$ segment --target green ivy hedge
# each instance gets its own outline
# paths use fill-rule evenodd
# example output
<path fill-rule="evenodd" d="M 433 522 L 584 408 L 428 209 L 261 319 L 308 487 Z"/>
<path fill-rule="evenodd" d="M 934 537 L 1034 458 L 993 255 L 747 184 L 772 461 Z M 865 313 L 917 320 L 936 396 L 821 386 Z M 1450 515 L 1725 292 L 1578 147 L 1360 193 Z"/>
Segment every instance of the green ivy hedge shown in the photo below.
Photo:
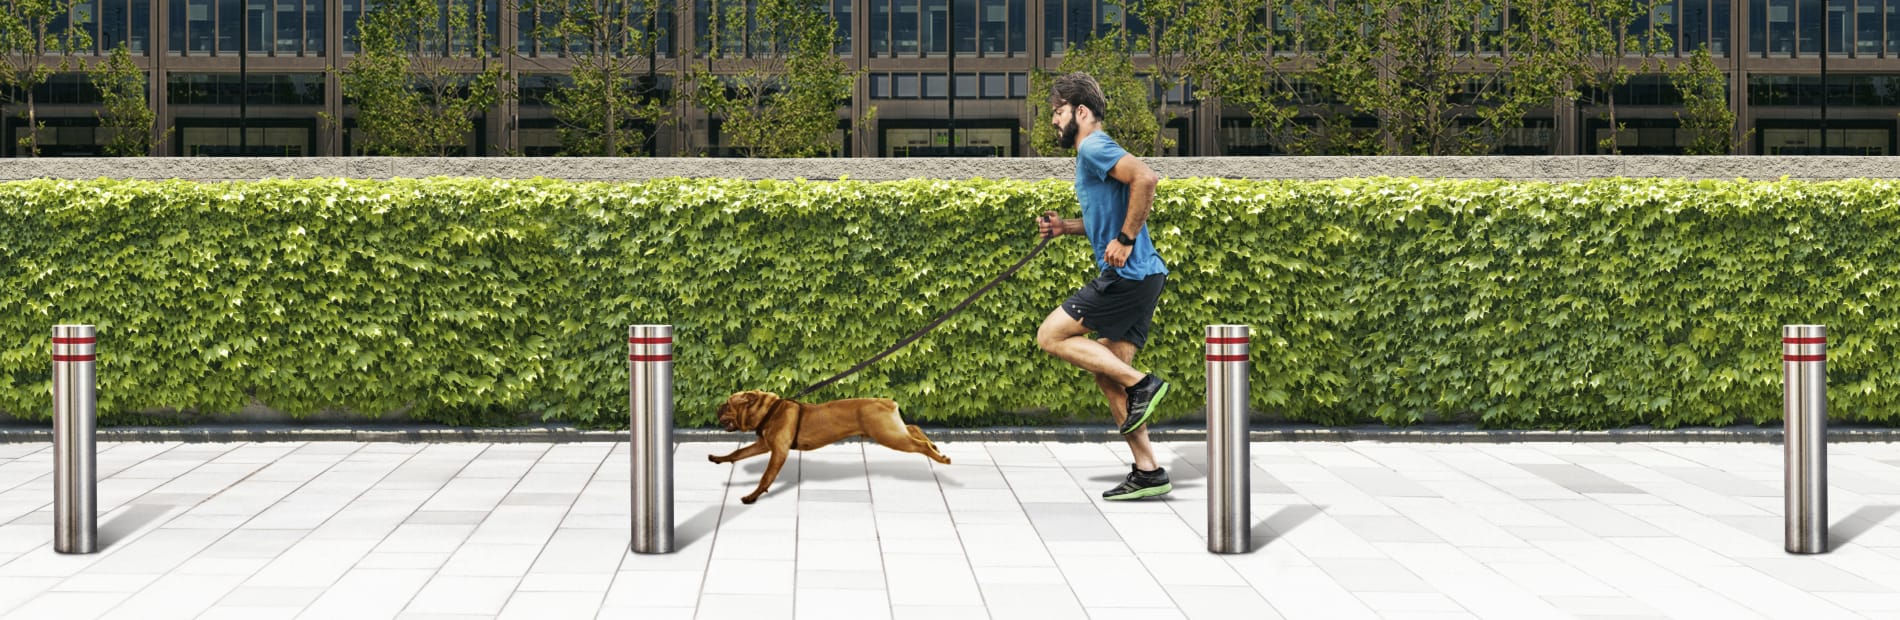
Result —
<path fill-rule="evenodd" d="M 482 412 L 530 412 L 549 419 L 608 424 L 627 415 L 626 325 L 675 324 L 677 419 L 708 426 L 717 403 L 737 389 L 791 393 L 873 355 L 959 300 L 1034 246 L 1032 216 L 1046 209 L 1078 213 L 1066 181 L 751 182 L 713 179 L 614 184 L 464 179 L 348 181 L 334 179 L 245 183 L 28 181 L 0 184 L 0 352 L 0 411 L 41 419 L 50 413 L 49 327 L 66 321 L 98 324 L 101 412 L 133 412 L 169 408 L 228 413 L 255 401 L 297 415 L 330 408 L 457 421 Z M 1694 182 L 1618 179 L 1576 184 L 1386 179 L 1270 183 L 1191 179 L 1162 183 L 1151 231 L 1174 271 L 1140 364 L 1178 383 L 1163 417 L 1196 416 L 1203 401 L 1202 326 L 1236 322 L 1254 326 L 1253 407 L 1290 419 L 1329 423 L 1474 419 L 1489 427 L 1591 427 L 1768 422 L 1780 418 L 1779 325 L 1816 322 L 1830 326 L 1831 409 L 1838 419 L 1895 421 L 1900 304 L 1888 297 L 1900 280 L 1900 185 L 1890 182 Z M 1068 237 L 931 336 L 811 398 L 896 397 L 910 419 L 948 422 L 1007 419 L 1011 411 L 1105 419 L 1101 397 L 1085 374 L 1037 350 L 1033 331 L 1053 306 L 1094 273 L 1085 241 Z"/>

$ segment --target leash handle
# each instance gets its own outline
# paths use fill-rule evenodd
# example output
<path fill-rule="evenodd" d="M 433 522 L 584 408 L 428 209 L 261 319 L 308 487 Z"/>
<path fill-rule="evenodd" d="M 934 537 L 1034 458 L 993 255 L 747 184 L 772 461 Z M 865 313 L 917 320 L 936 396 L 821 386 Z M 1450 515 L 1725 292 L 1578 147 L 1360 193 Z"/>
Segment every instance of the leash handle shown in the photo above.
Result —
<path fill-rule="evenodd" d="M 1025 257 L 971 294 L 950 310 L 940 315 L 929 324 L 897 342 L 882 352 L 862 362 L 843 372 L 812 385 L 791 397 L 796 399 L 853 374 L 913 342 L 938 326 L 952 316 L 962 311 L 975 300 L 995 286 L 1015 273 L 1043 250 L 1055 236 L 1044 237 Z"/>

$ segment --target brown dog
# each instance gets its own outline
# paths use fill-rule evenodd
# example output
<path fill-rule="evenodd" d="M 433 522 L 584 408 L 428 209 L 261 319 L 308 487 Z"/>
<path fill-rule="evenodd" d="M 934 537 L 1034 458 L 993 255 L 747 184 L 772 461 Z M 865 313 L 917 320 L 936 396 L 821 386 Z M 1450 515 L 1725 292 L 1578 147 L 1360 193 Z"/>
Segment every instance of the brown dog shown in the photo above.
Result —
<path fill-rule="evenodd" d="M 847 399 L 812 405 L 781 398 L 777 394 L 760 391 L 746 391 L 733 394 L 718 410 L 718 421 L 726 431 L 758 431 L 759 441 L 723 456 L 708 455 L 712 463 L 730 463 L 770 451 L 771 457 L 758 488 L 741 499 L 744 504 L 752 504 L 774 481 L 791 449 L 812 450 L 849 437 L 864 436 L 896 451 L 918 453 L 946 465 L 951 463 L 915 425 L 906 425 L 899 416 L 897 403 L 889 399 Z"/>

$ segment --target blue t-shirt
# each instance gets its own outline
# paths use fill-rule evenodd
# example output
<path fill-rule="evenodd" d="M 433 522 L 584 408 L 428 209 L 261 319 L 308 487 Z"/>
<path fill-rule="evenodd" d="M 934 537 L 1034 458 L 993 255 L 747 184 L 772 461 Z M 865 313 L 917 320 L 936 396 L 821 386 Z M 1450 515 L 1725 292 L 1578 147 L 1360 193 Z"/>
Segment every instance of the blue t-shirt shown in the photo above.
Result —
<path fill-rule="evenodd" d="M 1128 153 L 1103 131 L 1095 131 L 1078 145 L 1075 190 L 1082 209 L 1086 234 L 1093 248 L 1096 262 L 1101 270 L 1111 269 L 1103 257 L 1109 243 L 1119 235 L 1126 220 L 1129 200 L 1129 186 L 1110 176 L 1110 170 Z M 1140 280 L 1152 275 L 1169 273 L 1165 264 L 1155 250 L 1145 222 L 1135 238 L 1136 243 L 1123 266 L 1115 270 L 1123 279 Z"/>

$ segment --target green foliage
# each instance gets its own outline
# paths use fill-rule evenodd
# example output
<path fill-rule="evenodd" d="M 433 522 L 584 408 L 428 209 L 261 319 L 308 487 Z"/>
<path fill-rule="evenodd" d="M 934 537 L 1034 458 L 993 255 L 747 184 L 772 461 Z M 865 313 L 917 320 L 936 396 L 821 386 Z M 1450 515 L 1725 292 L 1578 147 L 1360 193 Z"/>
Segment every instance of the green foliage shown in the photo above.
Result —
<path fill-rule="evenodd" d="M 463 0 L 381 0 L 371 4 L 358 23 L 361 51 L 351 59 L 338 80 L 346 100 L 354 104 L 363 153 L 375 155 L 414 156 L 462 156 L 474 130 L 473 120 L 513 89 L 502 88 L 507 75 L 500 66 L 486 67 L 494 43 L 484 27 L 487 22 L 482 2 Z M 342 121 L 324 114 L 325 120 L 333 126 Z"/>
<path fill-rule="evenodd" d="M 151 137 L 156 116 L 147 102 L 148 84 L 145 73 L 132 62 L 124 44 L 112 50 L 106 62 L 97 63 L 88 70 L 89 78 L 103 96 L 103 109 L 95 113 L 102 127 L 110 131 L 112 138 L 105 148 L 109 154 L 124 157 L 149 155 L 155 145 Z M 164 135 L 168 138 L 173 129 L 168 128 Z M 165 142 L 163 137 L 157 143 Z"/>
<path fill-rule="evenodd" d="M 1315 124 L 1314 130 L 1329 139 L 1323 144 L 1327 149 L 1393 155 L 1470 155 L 1487 153 L 1520 126 L 1527 110 L 1549 105 L 1555 92 L 1551 74 L 1536 69 L 1537 56 L 1527 29 L 1506 25 L 1496 3 L 1488 0 L 1279 0 L 1283 13 L 1297 17 L 1299 25 L 1292 38 L 1313 64 L 1303 77 L 1350 112 L 1379 119 L 1377 131 L 1360 138 L 1336 121 Z M 1513 54 L 1495 54 L 1500 49 L 1513 49 Z"/>
<path fill-rule="evenodd" d="M 28 155 L 37 157 L 39 153 L 39 133 L 45 125 L 38 119 L 34 91 L 49 80 L 54 73 L 68 71 L 73 65 L 76 52 L 94 48 L 86 28 L 73 26 L 76 7 L 83 6 L 75 0 L 6 0 L 0 3 L 0 96 L 5 96 L 8 104 L 17 106 L 26 123 L 18 144 Z M 58 57 L 57 63 L 47 64 L 48 57 Z"/>
<path fill-rule="evenodd" d="M 1159 128 L 1149 95 L 1149 83 L 1137 78 L 1124 38 L 1116 35 L 1095 37 L 1080 47 L 1071 47 L 1064 56 L 1057 72 L 1032 71 L 1030 75 L 1030 93 L 1026 103 L 1028 107 L 1030 143 L 1035 152 L 1047 156 L 1075 157 L 1075 149 L 1063 149 L 1056 144 L 1057 132 L 1051 121 L 1050 98 L 1054 79 L 1060 75 L 1080 71 L 1094 77 L 1102 89 L 1107 105 L 1103 120 L 1103 129 L 1131 154 L 1143 157 L 1153 156 L 1159 144 Z"/>
<path fill-rule="evenodd" d="M 548 102 L 559 127 L 564 154 L 586 156 L 626 156 L 643 154 L 647 135 L 635 125 L 640 121 L 657 128 L 671 117 L 665 104 L 645 79 L 649 56 L 657 56 L 659 38 L 654 20 L 670 6 L 653 0 L 525 0 L 520 3 L 522 12 L 539 14 L 531 35 L 572 60 L 572 86 L 551 92 Z"/>
<path fill-rule="evenodd" d="M 674 324 L 676 415 L 683 425 L 709 425 L 716 405 L 738 389 L 792 393 L 876 353 L 944 310 L 1034 246 L 1032 216 L 1075 209 L 1068 181 L 753 182 L 715 179 L 596 184 L 535 180 L 437 179 L 228 183 L 46 180 L 0 183 L 0 334 L 0 410 L 31 418 L 49 415 L 49 326 L 67 321 L 99 325 L 99 408 L 106 416 L 175 409 L 217 415 L 256 401 L 295 414 L 342 410 L 463 423 L 506 423 L 520 414 L 610 428 L 627 415 L 626 325 Z M 1363 179 L 1314 182 L 1189 179 L 1162 183 L 1150 229 L 1173 271 L 1140 366 L 1173 379 L 1181 393 L 1164 404 L 1163 418 L 1194 418 L 1204 400 L 1203 325 L 1237 323 L 1253 326 L 1253 407 L 1290 419 L 1326 423 L 1473 419 L 1490 428 L 1772 423 L 1780 415 L 1779 325 L 1813 322 L 1830 326 L 1830 408 L 1840 420 L 1900 422 L 1900 366 L 1886 343 L 1900 337 L 1900 238 L 1900 182 L 1737 182 L 1609 179 L 1585 183 Z M 895 397 L 911 419 L 961 423 L 1017 412 L 1105 420 L 1102 401 L 1088 375 L 1038 350 L 1032 336 L 1043 316 L 1094 272 L 1087 244 L 1064 237 L 1014 277 L 922 340 L 808 399 Z"/>
<path fill-rule="evenodd" d="M 834 51 L 837 41 L 837 23 L 828 11 L 830 3 L 819 0 L 719 0 L 709 14 L 707 66 L 692 71 L 691 101 L 722 121 L 722 132 L 740 153 L 748 157 L 804 157 L 836 155 L 839 144 L 834 138 L 839 126 L 838 112 L 849 97 L 858 76 Z M 861 130 L 869 125 L 874 109 L 855 124 Z M 717 64 L 734 68 L 730 73 L 714 74 Z"/>
<path fill-rule="evenodd" d="M 1735 116 L 1729 104 L 1729 79 L 1713 62 L 1705 44 L 1693 52 L 1689 58 L 1670 70 L 1669 75 L 1673 84 L 1683 96 L 1687 119 L 1681 111 L 1674 114 L 1693 138 L 1685 150 L 1688 155 L 1728 155 L 1737 145 L 1733 135 Z M 1743 145 L 1754 130 L 1750 129 L 1740 141 Z"/>
<path fill-rule="evenodd" d="M 1658 56 L 1673 47 L 1672 39 L 1654 16 L 1668 14 L 1667 0 L 1535 0 L 1526 9 L 1538 49 L 1538 67 L 1568 83 L 1563 96 L 1579 104 L 1589 103 L 1600 108 L 1599 115 L 1611 129 L 1593 143 L 1601 153 L 1620 154 L 1618 139 L 1626 129 L 1617 119 L 1615 91 L 1632 77 L 1661 66 Z M 1635 65 L 1626 61 L 1631 57 L 1641 58 Z"/>

